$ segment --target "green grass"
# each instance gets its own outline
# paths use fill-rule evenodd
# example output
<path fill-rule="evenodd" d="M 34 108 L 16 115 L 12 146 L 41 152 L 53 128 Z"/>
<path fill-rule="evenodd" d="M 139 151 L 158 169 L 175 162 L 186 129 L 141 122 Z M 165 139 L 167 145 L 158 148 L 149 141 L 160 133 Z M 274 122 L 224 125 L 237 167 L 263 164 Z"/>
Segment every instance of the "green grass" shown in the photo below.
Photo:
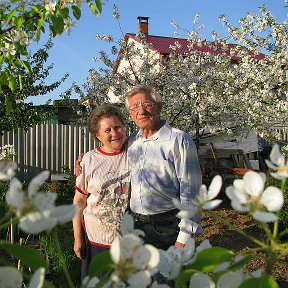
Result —
<path fill-rule="evenodd" d="M 72 280 L 75 285 L 79 284 L 79 287 L 81 282 L 80 278 L 81 270 L 81 263 L 76 257 L 73 250 L 74 241 L 72 227 L 72 222 L 58 227 L 58 234 L 62 251 L 63 256 Z M 49 270 L 46 276 L 47 280 L 51 281 L 56 287 L 66 287 L 65 284 L 67 285 L 60 261 L 59 260 L 59 255 L 54 239 L 50 234 L 44 234 L 40 236 L 39 242 L 42 252 L 45 253 L 48 262 Z"/>

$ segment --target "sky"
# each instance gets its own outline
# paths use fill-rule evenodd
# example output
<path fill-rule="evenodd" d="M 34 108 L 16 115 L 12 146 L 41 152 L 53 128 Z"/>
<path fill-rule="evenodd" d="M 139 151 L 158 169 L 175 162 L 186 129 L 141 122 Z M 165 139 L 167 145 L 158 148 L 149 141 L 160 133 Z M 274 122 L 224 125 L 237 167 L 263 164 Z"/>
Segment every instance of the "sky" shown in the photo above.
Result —
<path fill-rule="evenodd" d="M 122 39 L 125 33 L 138 33 L 138 16 L 145 16 L 149 17 L 149 34 L 154 35 L 171 37 L 175 37 L 174 32 L 177 30 L 170 24 L 171 20 L 175 20 L 181 27 L 187 30 L 192 30 L 194 17 L 198 13 L 200 13 L 199 25 L 205 24 L 204 32 L 208 39 L 212 31 L 224 34 L 226 30 L 219 21 L 219 16 L 224 13 L 232 24 L 237 26 L 240 19 L 245 16 L 248 12 L 259 12 L 259 6 L 265 4 L 270 12 L 274 15 L 279 22 L 283 22 L 287 17 L 288 9 L 285 5 L 285 0 L 177 0 L 120 0 L 116 1 L 108 0 L 104 0 L 102 13 L 97 17 L 90 11 L 87 5 L 83 6 L 81 18 L 76 27 L 73 27 L 69 36 L 65 32 L 59 37 L 53 38 L 54 46 L 50 50 L 47 65 L 54 64 L 45 83 L 50 84 L 61 79 L 66 73 L 70 73 L 68 79 L 57 89 L 47 95 L 28 97 L 26 102 L 31 102 L 35 105 L 40 105 L 45 103 L 50 99 L 52 100 L 61 99 L 60 94 L 66 91 L 74 82 L 81 87 L 86 82 L 85 79 L 89 74 L 89 69 L 93 68 L 95 69 L 99 68 L 92 58 L 98 55 L 101 50 L 107 51 L 108 55 L 112 45 L 96 39 L 96 34 L 108 34 L 114 37 L 114 39 Z M 120 14 L 120 26 L 112 16 L 113 10 L 113 4 L 117 4 Z M 40 48 L 45 41 L 45 36 L 38 44 L 34 43 L 31 47 L 32 52 Z M 79 97 L 77 94 L 70 96 L 74 99 Z"/>

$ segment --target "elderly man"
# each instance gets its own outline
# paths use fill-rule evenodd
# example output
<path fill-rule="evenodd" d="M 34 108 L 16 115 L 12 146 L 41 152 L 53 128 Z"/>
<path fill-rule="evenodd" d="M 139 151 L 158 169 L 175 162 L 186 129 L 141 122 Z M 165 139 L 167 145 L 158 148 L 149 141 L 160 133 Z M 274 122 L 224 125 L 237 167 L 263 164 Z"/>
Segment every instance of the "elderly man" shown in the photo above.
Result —
<path fill-rule="evenodd" d="M 196 147 L 191 137 L 186 133 L 178 129 L 172 127 L 160 119 L 160 114 L 162 106 L 161 98 L 155 93 L 154 89 L 146 85 L 137 85 L 126 94 L 126 106 L 132 119 L 139 128 L 128 138 L 128 157 L 131 167 L 131 187 L 130 210 L 135 222 L 135 229 L 139 229 L 145 231 L 145 243 L 154 245 L 155 247 L 166 250 L 172 245 L 176 247 L 183 247 L 191 236 L 196 233 L 202 233 L 202 229 L 200 225 L 200 214 L 195 215 L 192 219 L 185 221 L 180 221 L 176 216 L 178 211 L 174 206 L 172 202 L 173 197 L 179 199 L 181 203 L 190 205 L 192 203 L 199 191 L 202 179 Z M 80 173 L 79 159 L 76 162 L 76 174 Z"/>
<path fill-rule="evenodd" d="M 161 98 L 155 92 L 151 87 L 144 85 L 137 85 L 126 94 L 126 106 L 132 119 L 139 128 L 129 137 L 128 144 L 128 157 L 131 167 L 131 188 L 130 209 L 135 222 L 135 228 L 145 231 L 145 242 L 153 245 L 158 248 L 166 249 L 175 244 L 176 247 L 183 247 L 193 233 L 201 233 L 200 220 L 200 215 L 193 216 L 194 218 L 182 225 L 176 217 L 177 211 L 172 202 L 172 198 L 179 198 L 181 203 L 188 204 L 192 203 L 199 191 L 202 179 L 198 158 L 196 146 L 190 136 L 186 133 L 178 129 L 172 127 L 160 119 L 160 114 L 162 106 Z"/>

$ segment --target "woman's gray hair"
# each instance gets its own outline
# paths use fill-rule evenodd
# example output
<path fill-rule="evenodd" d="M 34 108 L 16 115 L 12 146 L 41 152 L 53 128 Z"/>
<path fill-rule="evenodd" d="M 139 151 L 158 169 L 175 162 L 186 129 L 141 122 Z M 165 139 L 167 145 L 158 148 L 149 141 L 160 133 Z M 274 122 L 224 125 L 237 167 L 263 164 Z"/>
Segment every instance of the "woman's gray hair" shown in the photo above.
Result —
<path fill-rule="evenodd" d="M 125 94 L 125 104 L 127 109 L 129 110 L 129 99 L 133 96 L 138 93 L 143 93 L 148 96 L 149 96 L 157 103 L 161 103 L 162 101 L 161 96 L 158 94 L 156 92 L 152 87 L 144 84 L 139 84 L 135 86 Z"/>

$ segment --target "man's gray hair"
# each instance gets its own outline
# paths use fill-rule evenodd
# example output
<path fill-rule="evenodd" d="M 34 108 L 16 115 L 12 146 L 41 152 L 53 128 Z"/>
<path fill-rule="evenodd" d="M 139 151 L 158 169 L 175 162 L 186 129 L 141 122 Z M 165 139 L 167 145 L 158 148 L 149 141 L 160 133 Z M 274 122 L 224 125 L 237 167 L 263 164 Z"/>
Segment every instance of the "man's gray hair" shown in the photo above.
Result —
<path fill-rule="evenodd" d="M 135 86 L 125 94 L 125 104 L 127 109 L 129 109 L 129 102 L 128 102 L 131 97 L 138 93 L 143 93 L 148 96 L 149 96 L 157 103 L 161 103 L 162 101 L 161 96 L 150 86 L 143 84 L 139 84 Z"/>

